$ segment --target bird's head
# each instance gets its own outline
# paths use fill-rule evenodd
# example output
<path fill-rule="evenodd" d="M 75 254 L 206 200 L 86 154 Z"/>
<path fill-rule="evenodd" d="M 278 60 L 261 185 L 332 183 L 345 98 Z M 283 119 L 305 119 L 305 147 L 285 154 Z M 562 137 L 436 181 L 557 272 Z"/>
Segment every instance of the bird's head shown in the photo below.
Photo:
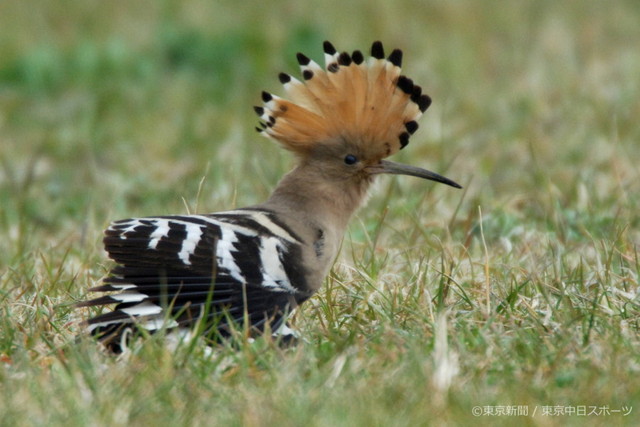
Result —
<path fill-rule="evenodd" d="M 254 107 L 261 120 L 258 132 L 278 141 L 285 148 L 295 153 L 303 166 L 329 182 L 368 184 L 378 174 L 399 174 L 415 176 L 460 188 L 458 184 L 436 173 L 420 168 L 384 160 L 406 146 L 411 136 L 418 128 L 417 120 L 431 104 L 431 99 L 410 79 L 401 74 L 402 51 L 395 49 L 386 59 L 382 43 L 374 42 L 371 49 L 371 57 L 366 60 L 360 51 L 338 53 L 331 43 L 325 41 L 324 46 L 326 69 L 299 52 L 297 56 L 304 82 L 282 72 L 279 76 L 290 100 L 266 92 L 262 93 L 263 106 Z"/>

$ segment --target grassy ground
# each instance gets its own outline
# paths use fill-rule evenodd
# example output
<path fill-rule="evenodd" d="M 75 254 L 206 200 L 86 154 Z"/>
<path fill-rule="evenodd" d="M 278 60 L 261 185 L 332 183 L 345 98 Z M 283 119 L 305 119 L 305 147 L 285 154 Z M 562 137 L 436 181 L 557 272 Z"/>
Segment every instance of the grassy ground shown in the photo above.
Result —
<path fill-rule="evenodd" d="M 640 49 L 640 7 L 636 1 L 417 2 L 407 1 L 325 2 L 322 7 L 298 1 L 266 2 L 143 1 L 0 2 L 0 425 L 429 425 L 481 423 L 538 425 L 585 424 L 639 425 L 640 419 L 640 201 Z M 146 341 L 134 354 L 119 360 L 104 354 L 91 341 L 70 345 L 88 311 L 74 310 L 70 304 L 85 297 L 85 288 L 97 284 L 110 266 L 101 248 L 101 232 L 110 220 L 139 215 L 213 211 L 261 202 L 292 163 L 289 155 L 255 134 L 253 110 L 262 89 L 278 91 L 277 71 L 295 72 L 295 52 L 302 51 L 319 60 L 324 38 L 344 49 L 366 48 L 375 38 L 405 50 L 405 71 L 435 99 L 411 145 L 396 158 L 446 174 L 465 186 L 464 192 L 407 178 L 381 178 L 368 207 L 355 217 L 338 260 L 323 289 L 294 318 L 308 343 L 283 351 L 264 340 L 207 354 L 199 345 L 170 351 L 157 340 Z M 521 415 L 491 415 L 514 407 Z"/>

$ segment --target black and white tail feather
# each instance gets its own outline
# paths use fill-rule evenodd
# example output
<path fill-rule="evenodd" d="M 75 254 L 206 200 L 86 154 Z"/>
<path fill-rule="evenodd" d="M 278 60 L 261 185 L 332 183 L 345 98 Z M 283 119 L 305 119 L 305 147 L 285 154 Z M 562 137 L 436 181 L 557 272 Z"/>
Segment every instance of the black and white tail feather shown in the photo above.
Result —
<path fill-rule="evenodd" d="M 266 329 L 276 332 L 283 341 L 295 340 L 296 335 L 285 323 L 287 315 L 298 305 L 309 297 L 304 274 L 299 263 L 300 239 L 268 210 L 241 209 L 205 215 L 168 216 L 130 219 L 113 222 L 105 232 L 104 243 L 109 256 L 118 264 L 103 281 L 103 285 L 89 290 L 96 292 L 119 292 L 80 303 L 83 307 L 117 304 L 113 311 L 93 317 L 87 321 L 88 330 L 114 352 L 122 351 L 128 338 L 142 328 L 150 333 L 165 329 L 188 330 L 200 325 L 203 329 L 204 335 L 214 341 L 229 338 L 234 326 L 248 326 L 250 332 L 262 333 Z"/>

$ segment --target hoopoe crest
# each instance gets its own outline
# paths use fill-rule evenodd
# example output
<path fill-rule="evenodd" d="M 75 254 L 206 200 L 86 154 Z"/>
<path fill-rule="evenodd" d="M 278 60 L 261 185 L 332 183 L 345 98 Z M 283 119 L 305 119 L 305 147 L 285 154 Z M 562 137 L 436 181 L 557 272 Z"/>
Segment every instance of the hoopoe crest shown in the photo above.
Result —
<path fill-rule="evenodd" d="M 251 207 L 203 215 L 179 215 L 129 219 L 113 222 L 105 232 L 105 250 L 117 264 L 99 286 L 89 290 L 109 294 L 77 304 L 84 307 L 116 304 L 112 311 L 93 317 L 87 321 L 88 330 L 113 351 L 122 351 L 130 337 L 143 328 L 151 333 L 161 330 L 198 331 L 214 342 L 230 337 L 235 326 L 248 326 L 250 333 L 276 332 L 286 341 L 294 334 L 286 325 L 287 316 L 319 289 L 336 256 L 349 219 L 365 199 L 367 190 L 376 175 L 385 173 L 410 175 L 460 188 L 455 182 L 428 170 L 384 160 L 407 145 L 410 137 L 418 128 L 417 120 L 431 104 L 431 99 L 410 79 L 401 74 L 402 52 L 395 48 L 386 59 L 382 43 L 374 42 L 368 60 L 360 51 L 339 53 L 330 42 L 324 42 L 325 69 L 300 52 L 297 57 L 302 73 L 302 81 L 284 73 L 278 75 L 289 99 L 262 92 L 263 106 L 254 108 L 261 120 L 257 130 L 294 153 L 298 160 L 297 166 L 283 178 L 267 201 Z"/>

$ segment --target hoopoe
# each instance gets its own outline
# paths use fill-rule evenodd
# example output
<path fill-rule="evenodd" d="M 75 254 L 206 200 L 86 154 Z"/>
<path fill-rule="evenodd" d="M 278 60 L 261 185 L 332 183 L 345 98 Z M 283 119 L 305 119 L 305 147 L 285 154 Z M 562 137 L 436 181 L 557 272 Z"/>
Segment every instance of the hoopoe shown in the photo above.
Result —
<path fill-rule="evenodd" d="M 409 175 L 461 188 L 455 182 L 428 170 L 384 160 L 407 145 L 410 137 L 418 128 L 417 120 L 431 104 L 431 100 L 412 80 L 401 74 L 402 51 L 396 48 L 386 59 L 382 43 L 375 41 L 367 61 L 360 51 L 338 53 L 330 42 L 323 42 L 326 70 L 301 53 L 297 54 L 304 82 L 284 73 L 278 75 L 290 100 L 266 92 L 262 93 L 263 106 L 253 107 L 260 118 L 259 133 L 276 141 L 296 156 L 298 165 L 284 176 L 266 202 L 246 208 L 204 215 L 182 215 L 127 219 L 113 222 L 105 231 L 104 244 L 109 256 L 117 263 L 101 286 L 90 288 L 94 292 L 117 292 L 77 304 L 83 307 L 117 304 L 112 311 L 87 320 L 88 330 L 112 350 L 120 351 L 130 333 L 144 329 L 152 333 L 161 329 L 193 330 L 198 325 L 201 333 L 215 340 L 230 336 L 232 325 L 247 326 L 250 333 L 288 329 L 285 323 L 288 314 L 318 291 L 336 257 L 350 217 L 363 203 L 374 178 L 381 174 Z"/>

